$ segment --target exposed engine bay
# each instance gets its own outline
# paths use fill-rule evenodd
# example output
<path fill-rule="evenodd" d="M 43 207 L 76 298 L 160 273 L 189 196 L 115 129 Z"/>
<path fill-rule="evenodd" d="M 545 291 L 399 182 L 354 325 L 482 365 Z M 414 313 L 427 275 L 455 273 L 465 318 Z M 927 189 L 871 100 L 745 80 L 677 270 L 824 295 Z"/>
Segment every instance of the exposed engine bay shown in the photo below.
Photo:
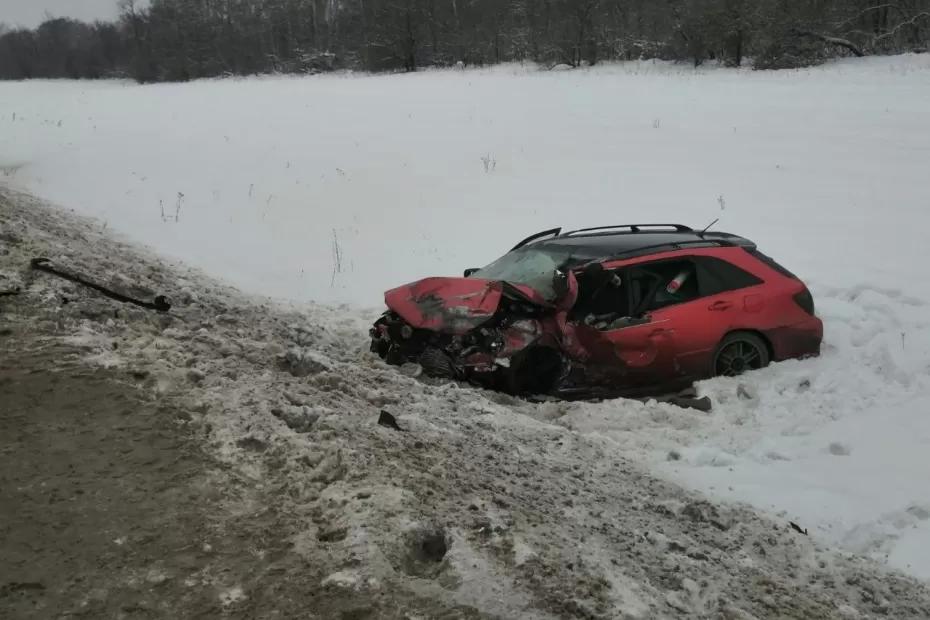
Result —
<path fill-rule="evenodd" d="M 470 381 L 495 389 L 516 393 L 547 392 L 565 371 L 565 360 L 555 352 L 560 348 L 552 310 L 529 302 L 513 291 L 503 292 L 498 309 L 478 326 L 462 333 L 449 333 L 414 327 L 396 311 L 390 310 L 377 321 L 371 330 L 372 341 L 371 350 L 391 364 L 398 365 L 409 362 L 420 364 L 427 376 Z M 526 380 L 517 382 L 518 374 L 526 374 L 528 363 L 543 364 L 544 374 L 530 385 Z M 453 317 L 465 322 L 475 319 L 476 314 L 452 310 Z M 533 360 L 525 353 L 534 347 L 540 348 Z M 427 297 L 420 305 L 432 303 Z"/>

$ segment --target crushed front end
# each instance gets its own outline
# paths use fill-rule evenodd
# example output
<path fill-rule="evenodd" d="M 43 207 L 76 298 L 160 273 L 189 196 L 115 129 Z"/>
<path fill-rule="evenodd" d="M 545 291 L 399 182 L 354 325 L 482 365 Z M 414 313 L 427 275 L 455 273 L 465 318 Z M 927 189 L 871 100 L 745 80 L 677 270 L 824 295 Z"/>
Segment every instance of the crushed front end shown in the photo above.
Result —
<path fill-rule="evenodd" d="M 385 295 L 389 309 L 370 329 L 372 351 L 391 364 L 418 363 L 428 376 L 470 381 L 491 388 L 517 392 L 513 380 L 514 366 L 521 363 L 521 354 L 531 348 L 558 349 L 558 333 L 552 308 L 532 298 L 533 293 L 502 282 L 469 280 L 454 278 L 433 278 L 390 291 Z"/>

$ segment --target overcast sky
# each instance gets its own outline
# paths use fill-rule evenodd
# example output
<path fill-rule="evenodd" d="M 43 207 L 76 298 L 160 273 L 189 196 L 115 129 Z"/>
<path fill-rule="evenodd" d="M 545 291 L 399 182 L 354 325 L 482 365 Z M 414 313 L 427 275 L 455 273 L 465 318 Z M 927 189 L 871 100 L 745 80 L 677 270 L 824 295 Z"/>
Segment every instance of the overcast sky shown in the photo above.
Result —
<path fill-rule="evenodd" d="M 34 27 L 43 21 L 47 12 L 55 17 L 70 17 L 90 21 L 97 19 L 114 19 L 117 14 L 117 0 L 0 0 L 0 23 L 16 26 Z"/>

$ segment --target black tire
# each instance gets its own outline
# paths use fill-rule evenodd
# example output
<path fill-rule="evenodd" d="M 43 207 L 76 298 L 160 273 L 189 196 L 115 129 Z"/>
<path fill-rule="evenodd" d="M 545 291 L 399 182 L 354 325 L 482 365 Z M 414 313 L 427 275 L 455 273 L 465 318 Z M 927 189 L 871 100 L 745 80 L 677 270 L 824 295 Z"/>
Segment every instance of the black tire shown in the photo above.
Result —
<path fill-rule="evenodd" d="M 451 358 L 443 351 L 434 347 L 428 347 L 423 351 L 418 360 L 418 362 L 426 375 L 433 378 L 448 379 L 454 379 L 458 376 Z"/>
<path fill-rule="evenodd" d="M 408 360 L 401 351 L 399 347 L 388 345 L 385 348 L 385 352 L 382 357 L 388 365 L 401 366 Z"/>
<path fill-rule="evenodd" d="M 713 361 L 713 376 L 738 376 L 748 371 L 762 368 L 768 365 L 771 361 L 768 347 L 765 341 L 757 335 L 749 332 L 735 332 L 726 336 L 717 347 Z"/>
<path fill-rule="evenodd" d="M 513 358 L 507 373 L 506 391 L 514 395 L 540 395 L 549 393 L 555 385 L 562 371 L 562 358 L 557 350 L 546 347 L 535 347 L 520 353 Z"/>

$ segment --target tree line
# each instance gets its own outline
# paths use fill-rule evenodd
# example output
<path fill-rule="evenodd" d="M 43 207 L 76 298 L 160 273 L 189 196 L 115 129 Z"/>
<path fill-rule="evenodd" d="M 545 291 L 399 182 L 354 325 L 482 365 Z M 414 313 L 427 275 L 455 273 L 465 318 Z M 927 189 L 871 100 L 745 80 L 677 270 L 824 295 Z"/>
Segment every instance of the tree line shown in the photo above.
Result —
<path fill-rule="evenodd" d="M 272 73 L 311 73 L 345 69 L 373 71 L 414 71 L 422 67 L 492 64 L 513 61 L 532 61 L 548 67 L 594 65 L 602 61 L 657 58 L 700 64 L 711 59 L 736 67 L 751 61 L 759 69 L 807 66 L 835 56 L 925 51 L 930 40 L 930 0 L 899 0 L 887 4 L 878 0 L 153 0 L 144 7 L 135 0 L 119 0 L 120 16 L 115 22 L 85 23 L 67 18 L 50 19 L 33 30 L 0 28 L 0 79 L 131 77 L 141 82 L 178 81 L 207 77 Z"/>

